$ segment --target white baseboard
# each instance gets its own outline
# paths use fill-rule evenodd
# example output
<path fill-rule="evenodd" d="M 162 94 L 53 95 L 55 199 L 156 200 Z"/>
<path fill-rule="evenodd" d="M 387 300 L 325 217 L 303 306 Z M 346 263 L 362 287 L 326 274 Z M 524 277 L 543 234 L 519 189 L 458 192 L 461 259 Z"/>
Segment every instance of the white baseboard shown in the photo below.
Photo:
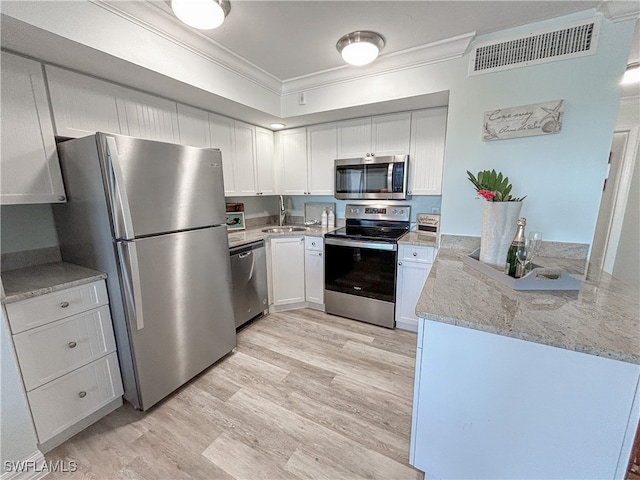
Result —
<path fill-rule="evenodd" d="M 10 461 L 12 469 L 3 473 L 0 477 L 0 480 L 38 480 L 49 474 L 49 469 L 44 467 L 45 459 L 43 454 L 37 449 L 33 454 L 26 458 L 16 461 Z M 7 467 L 6 463 L 2 467 Z"/>
<path fill-rule="evenodd" d="M 418 321 L 416 320 L 405 319 L 403 320 L 396 320 L 396 328 L 409 331 L 416 332 L 418 331 Z"/>

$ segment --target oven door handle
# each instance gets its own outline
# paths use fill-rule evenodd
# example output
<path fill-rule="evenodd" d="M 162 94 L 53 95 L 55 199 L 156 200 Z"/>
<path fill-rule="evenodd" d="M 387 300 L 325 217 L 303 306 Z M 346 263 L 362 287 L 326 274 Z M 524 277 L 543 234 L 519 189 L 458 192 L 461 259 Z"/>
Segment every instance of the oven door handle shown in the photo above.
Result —
<path fill-rule="evenodd" d="M 325 237 L 325 245 L 331 245 L 342 246 L 360 248 L 393 251 L 397 251 L 397 244 L 391 243 L 381 243 L 364 241 L 352 240 L 334 239 L 336 238 Z"/>

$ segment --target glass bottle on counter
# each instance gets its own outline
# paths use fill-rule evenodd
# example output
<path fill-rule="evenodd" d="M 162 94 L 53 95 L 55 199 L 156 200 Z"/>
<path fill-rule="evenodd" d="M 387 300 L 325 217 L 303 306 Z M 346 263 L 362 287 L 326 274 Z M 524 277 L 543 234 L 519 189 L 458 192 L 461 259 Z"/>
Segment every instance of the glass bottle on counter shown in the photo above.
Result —
<path fill-rule="evenodd" d="M 518 278 L 522 276 L 522 270 L 517 258 L 517 253 L 518 247 L 526 245 L 525 234 L 526 218 L 520 217 L 518 220 L 516 233 L 507 254 L 507 274 L 515 278 Z"/>

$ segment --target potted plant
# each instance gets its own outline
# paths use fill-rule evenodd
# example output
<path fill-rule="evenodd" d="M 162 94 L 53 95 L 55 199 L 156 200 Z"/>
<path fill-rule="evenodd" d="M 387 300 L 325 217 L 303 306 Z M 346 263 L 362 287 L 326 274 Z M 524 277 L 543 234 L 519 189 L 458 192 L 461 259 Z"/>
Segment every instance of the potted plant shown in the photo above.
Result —
<path fill-rule="evenodd" d="M 473 184 L 479 197 L 484 198 L 480 254 L 479 260 L 500 270 L 504 269 L 508 250 L 514 237 L 524 197 L 515 197 L 511 195 L 512 185 L 507 177 L 493 170 L 483 170 L 474 176 L 471 172 L 467 171 L 469 181 Z"/>

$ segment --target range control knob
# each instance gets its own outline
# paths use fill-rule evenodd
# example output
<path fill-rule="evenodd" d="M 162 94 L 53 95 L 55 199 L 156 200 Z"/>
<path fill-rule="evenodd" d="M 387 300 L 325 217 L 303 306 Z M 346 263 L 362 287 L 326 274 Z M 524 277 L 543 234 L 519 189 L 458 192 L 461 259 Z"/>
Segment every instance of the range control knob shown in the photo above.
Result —
<path fill-rule="evenodd" d="M 404 210 L 400 210 L 399 213 L 401 215 L 405 214 L 404 213 Z"/>

